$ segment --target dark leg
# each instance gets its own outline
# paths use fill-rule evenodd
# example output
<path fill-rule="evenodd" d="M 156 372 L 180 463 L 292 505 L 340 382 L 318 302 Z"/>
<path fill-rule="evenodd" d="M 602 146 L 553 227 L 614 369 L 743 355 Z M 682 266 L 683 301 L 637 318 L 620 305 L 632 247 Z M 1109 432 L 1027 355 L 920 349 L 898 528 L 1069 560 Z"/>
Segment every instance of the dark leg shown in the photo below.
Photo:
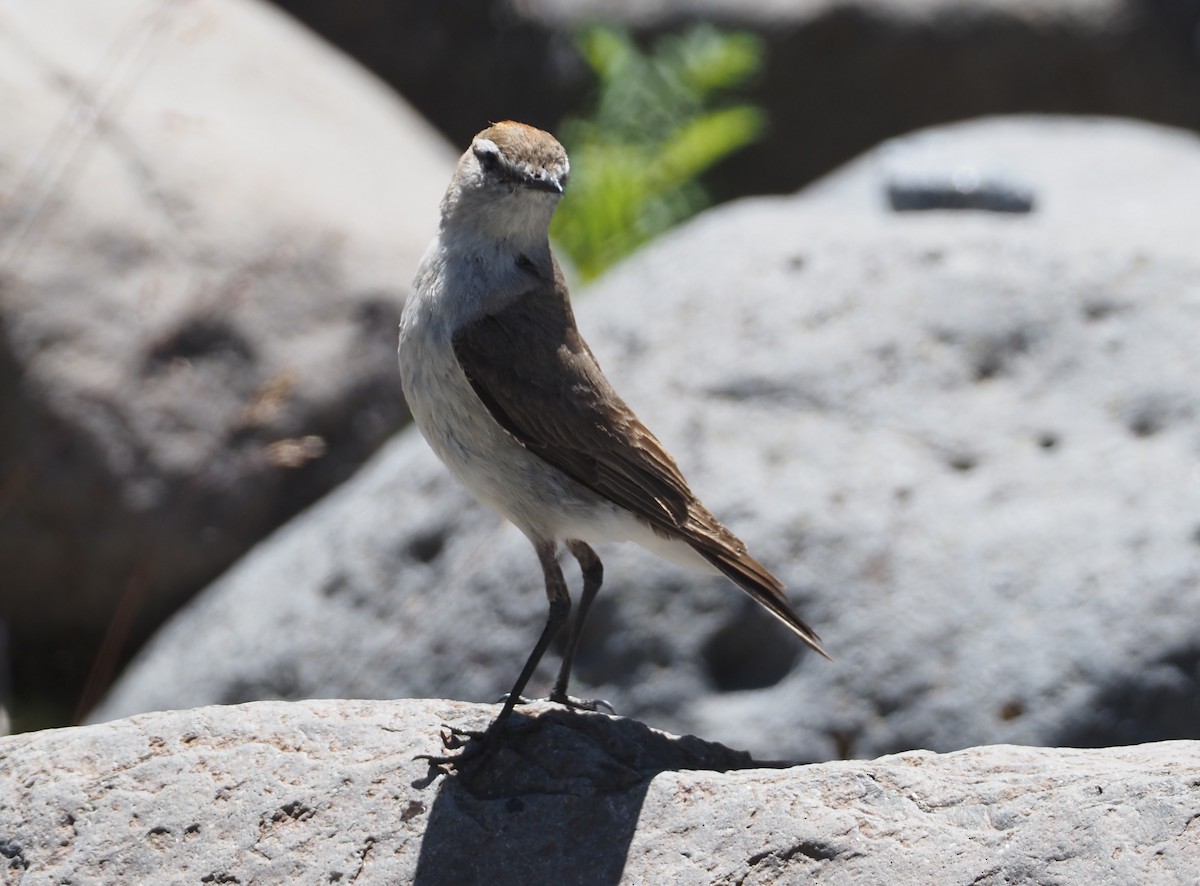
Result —
<path fill-rule="evenodd" d="M 583 589 L 580 601 L 564 653 L 561 667 L 549 700 L 573 707 L 581 707 L 593 710 L 600 704 L 612 708 L 607 702 L 581 701 L 571 698 L 567 692 L 572 667 L 588 611 L 602 584 L 603 578 L 603 566 L 598 556 L 591 547 L 579 540 L 567 540 L 567 548 L 579 562 L 583 577 Z"/>
<path fill-rule="evenodd" d="M 535 548 L 543 569 L 549 606 L 548 617 L 542 632 L 496 719 L 488 729 L 496 729 L 510 716 L 514 707 L 521 699 L 521 695 L 549 645 L 570 615 L 571 603 L 565 580 L 556 558 L 556 542 L 535 542 Z M 580 605 L 586 605 L 587 598 L 585 589 L 584 602 Z"/>
<path fill-rule="evenodd" d="M 447 766 L 452 769 L 484 751 L 491 737 L 499 733 L 515 707 L 521 700 L 521 694 L 551 642 L 570 615 L 571 603 L 567 587 L 556 557 L 556 542 L 551 541 L 533 543 L 543 569 L 549 606 L 549 614 L 542 632 L 511 691 L 506 697 L 501 711 L 483 733 L 447 728 L 442 734 L 443 745 L 449 750 L 464 749 L 458 756 L 418 755 L 417 759 L 425 759 L 435 766 Z"/>

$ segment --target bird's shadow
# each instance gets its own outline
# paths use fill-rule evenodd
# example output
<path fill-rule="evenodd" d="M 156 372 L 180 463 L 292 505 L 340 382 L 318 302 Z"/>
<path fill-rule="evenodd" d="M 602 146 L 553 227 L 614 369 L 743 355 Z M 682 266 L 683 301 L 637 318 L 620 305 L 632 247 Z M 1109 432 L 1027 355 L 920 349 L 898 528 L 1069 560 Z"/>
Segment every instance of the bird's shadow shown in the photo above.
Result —
<path fill-rule="evenodd" d="M 413 880 L 417 886 L 470 883 L 619 883 L 645 798 L 654 777 L 664 771 L 695 770 L 722 771 L 790 765 L 755 761 L 748 754 L 690 736 L 677 737 L 658 732 L 635 720 L 549 708 L 531 717 L 521 716 L 503 736 L 451 773 L 442 776 L 432 764 L 429 776 L 413 786 L 436 789 Z M 462 749 L 472 754 L 473 750 L 470 739 Z"/>

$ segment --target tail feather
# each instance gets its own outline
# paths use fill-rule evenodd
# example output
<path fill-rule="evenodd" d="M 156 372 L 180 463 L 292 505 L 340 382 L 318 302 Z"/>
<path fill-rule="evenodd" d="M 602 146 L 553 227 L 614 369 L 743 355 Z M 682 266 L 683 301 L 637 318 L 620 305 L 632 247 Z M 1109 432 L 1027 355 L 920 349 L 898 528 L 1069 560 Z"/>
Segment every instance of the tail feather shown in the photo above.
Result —
<path fill-rule="evenodd" d="M 811 648 L 826 659 L 832 660 L 821 644 L 820 638 L 814 630 L 794 612 L 783 591 L 783 585 L 760 564 L 748 555 L 744 553 L 737 557 L 730 556 L 731 552 L 718 553 L 698 547 L 697 552 L 785 624 Z"/>
<path fill-rule="evenodd" d="M 784 590 L 784 584 L 748 553 L 745 544 L 716 519 L 694 496 L 686 504 L 686 514 L 672 525 L 664 525 L 664 521 L 645 519 L 645 526 L 664 539 L 686 542 L 694 551 L 780 620 L 813 650 L 828 660 L 833 660 L 822 646 L 819 635 L 793 610 Z"/>

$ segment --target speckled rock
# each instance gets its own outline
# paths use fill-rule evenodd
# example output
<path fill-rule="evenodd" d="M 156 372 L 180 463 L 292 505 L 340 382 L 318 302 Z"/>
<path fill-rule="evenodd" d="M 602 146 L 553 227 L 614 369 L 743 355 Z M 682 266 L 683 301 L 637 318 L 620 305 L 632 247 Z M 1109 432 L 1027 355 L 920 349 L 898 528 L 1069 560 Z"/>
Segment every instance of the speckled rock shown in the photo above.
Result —
<path fill-rule="evenodd" d="M 0 884 L 53 882 L 459 884 L 595 883 L 766 884 L 820 879 L 821 883 L 948 883 L 1189 884 L 1200 881 L 1200 745 L 1182 741 L 1106 750 L 983 747 L 941 756 L 922 751 L 871 760 L 763 769 L 745 754 L 603 715 L 576 715 L 541 705 L 531 709 L 499 749 L 452 776 L 440 775 L 415 754 L 439 752 L 439 724 L 479 728 L 496 709 L 439 701 L 376 702 L 314 701 L 161 712 L 106 724 L 0 738 Z"/>

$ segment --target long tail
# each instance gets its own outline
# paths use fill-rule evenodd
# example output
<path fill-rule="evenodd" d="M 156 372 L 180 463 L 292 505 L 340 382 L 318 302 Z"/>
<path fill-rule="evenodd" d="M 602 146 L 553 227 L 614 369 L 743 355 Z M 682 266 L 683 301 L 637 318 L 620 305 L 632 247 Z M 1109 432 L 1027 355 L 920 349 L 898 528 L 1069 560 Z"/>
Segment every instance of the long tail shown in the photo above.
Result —
<path fill-rule="evenodd" d="M 810 647 L 828 660 L 832 660 L 821 644 L 820 638 L 814 630 L 794 612 L 786 596 L 783 584 L 747 552 L 744 544 L 707 512 L 693 509 L 685 537 L 698 553 L 786 625 Z"/>
<path fill-rule="evenodd" d="M 794 612 L 784 593 L 784 585 L 759 562 L 744 551 L 714 550 L 709 545 L 695 547 L 698 553 L 764 607 L 818 653 L 833 661 L 821 645 L 821 637 Z"/>

